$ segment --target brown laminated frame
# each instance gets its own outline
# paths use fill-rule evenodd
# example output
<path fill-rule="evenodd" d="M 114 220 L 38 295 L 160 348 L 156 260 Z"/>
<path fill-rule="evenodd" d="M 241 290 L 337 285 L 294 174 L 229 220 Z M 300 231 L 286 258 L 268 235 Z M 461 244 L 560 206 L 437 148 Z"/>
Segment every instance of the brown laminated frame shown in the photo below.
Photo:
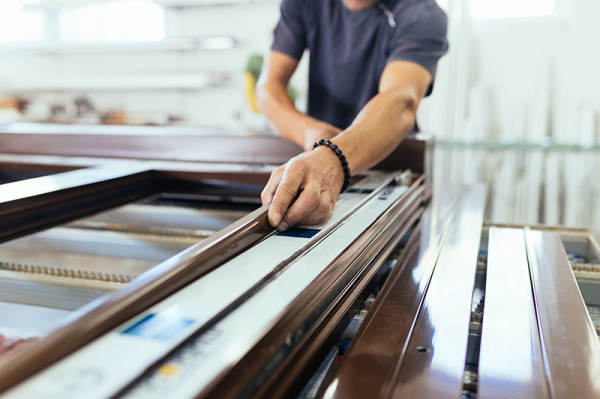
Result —
<path fill-rule="evenodd" d="M 557 233 L 538 231 L 525 229 L 525 239 L 537 316 L 538 330 L 542 347 L 545 370 L 551 397 L 556 398 L 576 397 L 584 399 L 600 397 L 600 345 L 597 334 L 586 309 L 561 240 Z"/>
<path fill-rule="evenodd" d="M 359 294 L 391 252 L 421 217 L 429 194 L 422 175 L 411 186 L 406 194 L 395 203 L 342 253 L 297 297 L 278 321 L 241 361 L 236 364 L 197 397 L 231 398 L 236 397 L 292 397 L 298 394 L 330 347 L 334 344 L 339 332 L 337 328 Z"/>
<path fill-rule="evenodd" d="M 254 165 L 280 165 L 302 152 L 301 148 L 295 144 L 275 136 L 267 134 L 261 135 L 231 134 L 223 131 L 194 128 L 105 126 L 83 126 L 28 124 L 16 124 L 0 127 L 0 154 L 27 155 L 35 154 L 42 164 L 49 165 L 44 156 L 52 156 L 50 163 L 53 168 L 68 167 L 75 161 L 59 157 L 75 157 L 112 158 L 210 163 L 215 164 L 230 163 Z M 431 170 L 431 154 L 434 142 L 431 136 L 426 134 L 411 134 L 386 158 L 373 169 L 396 170 L 410 169 L 415 173 L 428 175 Z M 0 155 L 0 166 L 3 159 Z"/>
<path fill-rule="evenodd" d="M 310 366 L 317 362 L 324 343 L 330 341 L 336 327 L 355 299 L 398 242 L 421 215 L 423 204 L 429 194 L 422 175 L 410 187 L 407 194 L 372 225 L 368 232 L 352 243 L 352 250 L 341 254 L 322 276 L 295 300 L 290 310 L 251 352 L 211 389 L 211 397 L 229 397 L 246 390 L 262 390 L 275 398 L 281 392 L 296 392 L 310 376 Z M 169 259 L 138 278 L 130 285 L 95 304 L 90 311 L 37 344 L 22 351 L 19 356 L 0 363 L 0 392 L 13 386 L 112 329 L 217 267 L 229 259 L 273 233 L 266 220 L 267 207 L 264 206 L 178 256 Z M 105 187 L 96 170 L 85 197 L 79 198 L 82 202 L 96 197 Z M 272 354 L 263 348 L 279 347 L 288 352 L 284 362 L 273 367 Z M 298 340 L 292 348 L 286 348 L 285 331 L 297 331 Z M 60 203 L 63 193 L 59 189 L 49 194 L 44 204 Z M 118 187 L 130 187 L 129 175 L 125 175 L 124 180 L 113 182 Z M 239 378 L 240 374 L 248 377 L 248 365 L 256 374 L 251 378 Z M 256 375 L 264 375 L 265 379 L 258 387 Z M 40 226 L 47 227 L 51 223 L 38 219 Z M 29 202 L 34 201 L 24 193 L 21 200 Z M 316 317 L 311 309 L 322 309 Z M 307 320 L 312 320 L 310 327 L 305 331 Z M 61 177 L 49 176 L 43 179 L 56 179 Z M 56 216 L 52 220 L 68 219 Z M 67 192 L 72 188 L 65 184 Z M 69 198 L 71 206 L 76 202 Z M 13 205 L 18 209 L 18 200 Z M 152 174 L 141 174 L 147 178 Z M 146 195 L 153 191 L 145 190 Z M 37 230 L 33 225 L 30 231 Z"/>
<path fill-rule="evenodd" d="M 0 195 L 0 243 L 12 239 L 143 198 L 157 192 L 174 180 L 179 187 L 187 181 L 219 183 L 230 181 L 259 184 L 265 184 L 270 170 L 261 166 L 281 164 L 300 150 L 275 137 L 196 137 L 167 130 L 155 134 L 146 129 L 141 132 L 125 129 L 108 136 L 87 131 L 80 134 L 40 131 L 30 126 L 23 131 L 0 132 L 0 169 L 54 173 L 58 174 L 5 184 Z M 221 397 L 243 392 L 253 392 L 273 396 L 297 391 L 309 376 L 307 369 L 318 361 L 324 343 L 331 341 L 338 323 L 386 257 L 421 215 L 423 203 L 430 197 L 430 185 L 421 174 L 411 186 L 406 196 L 372 226 L 368 233 L 353 244 L 360 254 L 356 260 L 348 253 L 341 254 L 334 264 L 291 306 L 303 317 L 311 318 L 315 324 L 308 329 L 289 313 L 229 374 L 230 378 L 218 380 L 207 392 Z M 0 361 L 0 393 L 60 359 L 205 274 L 273 233 L 266 219 L 267 207 L 262 207 L 232 225 L 145 273 L 132 284 L 105 299 L 94 302 L 85 314 L 37 344 L 23 350 L 18 357 Z M 400 167 L 399 163 L 410 162 L 413 171 L 421 173 L 425 167 L 425 139 L 409 140 L 393 154 L 396 160 L 382 163 L 383 167 Z M 244 373 L 241 367 L 249 364 L 262 377 L 231 384 L 232 378 Z M 257 166 L 234 172 L 206 166 L 215 163 L 245 163 Z M 274 345 L 287 352 L 284 360 L 276 366 L 263 350 Z M 283 331 L 298 331 L 298 340 L 293 348 L 285 348 Z M 316 316 L 308 310 L 317 303 L 322 306 L 325 300 L 332 302 Z M 342 273 L 333 266 L 350 263 L 349 269 Z"/>
<path fill-rule="evenodd" d="M 600 398 L 600 346 L 597 335 L 586 309 L 557 229 L 538 227 L 534 229 L 526 227 L 509 229 L 494 227 L 490 229 L 489 253 L 487 270 L 486 298 L 479 365 L 479 389 L 478 396 L 485 399 L 506 397 L 523 398 Z M 506 289 L 508 283 L 511 290 Z"/>
<path fill-rule="evenodd" d="M 459 290 L 473 281 L 476 259 L 465 259 L 459 247 L 463 245 L 470 247 L 479 244 L 479 232 L 483 211 L 483 187 L 478 186 L 471 188 L 447 189 L 437 195 L 407 245 L 354 339 L 335 376 L 325 393 L 325 397 L 362 397 L 377 398 L 400 397 L 460 397 L 467 340 L 469 307 L 462 311 L 461 320 L 448 320 L 453 312 L 471 299 L 471 291 L 463 292 Z M 451 345 L 439 345 L 437 339 L 444 341 L 456 339 Z M 439 334 L 450 321 L 454 324 L 453 328 L 447 328 L 445 334 Z M 456 283 L 456 295 L 447 295 Z M 464 260 L 463 264 L 452 264 L 457 260 Z"/>
<path fill-rule="evenodd" d="M 377 398 L 417 397 L 422 398 L 456 398 L 462 395 L 466 345 L 469 329 L 467 315 L 471 308 L 470 297 L 473 290 L 473 278 L 479 246 L 474 245 L 479 234 L 474 229 L 433 229 L 447 220 L 454 226 L 465 216 L 461 211 L 475 206 L 441 206 L 437 208 L 451 210 L 446 212 L 427 211 L 362 325 L 324 396 L 328 398 L 362 397 Z M 485 301 L 478 369 L 477 397 L 486 399 L 505 398 L 600 398 L 600 342 L 587 312 L 557 230 L 538 226 L 534 229 L 489 226 L 489 236 Z M 597 232 L 589 231 L 590 236 L 597 240 Z M 435 284 L 436 278 L 445 284 Z M 468 258 L 469 267 L 463 266 Z"/>
<path fill-rule="evenodd" d="M 39 343 L 23 350 L 17 357 L 0 360 L 0 393 L 127 320 L 131 317 L 204 275 L 273 232 L 266 219 L 267 206 L 263 206 L 224 229 L 178 255 L 169 259 L 140 276 L 136 281 L 105 299 L 100 299 L 92 304 L 90 310 L 67 326 L 57 331 Z M 157 171 L 143 169 L 138 165 L 127 170 L 100 167 L 80 170 L 7 184 L 11 190 L 3 191 L 9 199 L 1 204 L 0 219 L 0 233 L 3 241 L 38 231 L 88 215 L 137 200 L 157 192 L 165 183 L 165 178 Z M 244 175 L 234 174 L 229 177 L 233 181 L 244 181 Z M 214 177 L 211 171 L 206 177 Z M 44 191 L 45 186 L 53 189 Z"/>

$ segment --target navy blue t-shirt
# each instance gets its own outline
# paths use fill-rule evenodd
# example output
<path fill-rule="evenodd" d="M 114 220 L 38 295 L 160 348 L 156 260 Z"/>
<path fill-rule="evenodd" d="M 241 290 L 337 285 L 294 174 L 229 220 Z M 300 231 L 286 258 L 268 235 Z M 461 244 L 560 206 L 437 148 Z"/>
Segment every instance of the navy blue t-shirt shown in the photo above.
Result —
<path fill-rule="evenodd" d="M 363 11 L 351 11 L 345 7 L 342 0 L 281 0 L 281 17 L 276 27 L 271 48 L 299 60 L 306 49 L 310 52 L 308 103 L 307 114 L 342 129 L 348 127 L 365 104 L 378 93 L 379 80 L 384 68 L 388 62 L 396 60 L 412 61 L 423 66 L 435 77 L 437 62 L 447 51 L 447 17 L 434 0 L 383 0 Z M 433 82 L 427 93 L 431 93 Z"/>

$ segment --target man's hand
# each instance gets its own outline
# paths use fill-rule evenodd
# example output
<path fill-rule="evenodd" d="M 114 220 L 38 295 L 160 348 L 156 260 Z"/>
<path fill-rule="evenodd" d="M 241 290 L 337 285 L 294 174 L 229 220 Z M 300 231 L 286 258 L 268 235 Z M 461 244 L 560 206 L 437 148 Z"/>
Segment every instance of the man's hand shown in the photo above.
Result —
<path fill-rule="evenodd" d="M 269 223 L 278 230 L 282 231 L 298 223 L 307 224 L 317 224 L 325 222 L 330 217 L 344 181 L 344 174 L 339 160 L 332 150 L 323 146 L 312 151 L 301 154 L 273 172 L 261 195 L 263 204 L 272 202 L 268 213 Z"/>

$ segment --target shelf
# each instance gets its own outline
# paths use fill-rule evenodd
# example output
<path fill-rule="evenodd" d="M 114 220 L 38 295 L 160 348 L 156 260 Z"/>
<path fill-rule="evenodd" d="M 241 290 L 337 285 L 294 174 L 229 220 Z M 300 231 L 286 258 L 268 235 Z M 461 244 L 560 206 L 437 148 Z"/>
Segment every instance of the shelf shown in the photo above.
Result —
<path fill-rule="evenodd" d="M 4 54 L 11 53 L 41 55 L 89 54 L 146 52 L 187 51 L 218 50 L 228 50 L 233 48 L 237 45 L 237 41 L 233 37 L 225 36 L 215 36 L 211 37 L 167 39 L 160 41 L 122 43 L 96 43 L 51 45 L 47 44 L 15 45 L 0 45 L 0 52 Z"/>
<path fill-rule="evenodd" d="M 167 8 L 203 7 L 208 6 L 233 5 L 239 5 L 263 3 L 267 2 L 276 3 L 276 0 L 267 1 L 263 0 L 150 0 L 154 3 Z M 68 8 L 80 7 L 94 4 L 115 2 L 124 0 L 40 0 L 39 2 L 25 5 L 23 9 L 32 10 L 48 9 L 52 10 Z"/>
<path fill-rule="evenodd" d="M 500 150 L 526 150 L 563 151 L 600 151 L 600 143 L 590 143 L 589 145 L 557 143 L 550 140 L 543 142 L 529 142 L 507 141 L 484 140 L 480 141 L 463 141 L 436 139 L 434 145 L 439 148 L 479 149 Z"/>
<path fill-rule="evenodd" d="M 181 74 L 129 75 L 109 75 L 54 77 L 50 76 L 44 77 L 32 76 L 0 77 L 0 84 L 4 92 L 49 91 L 84 91 L 139 90 L 195 90 L 207 88 L 221 84 L 227 80 L 227 74 L 205 72 L 207 73 Z"/>

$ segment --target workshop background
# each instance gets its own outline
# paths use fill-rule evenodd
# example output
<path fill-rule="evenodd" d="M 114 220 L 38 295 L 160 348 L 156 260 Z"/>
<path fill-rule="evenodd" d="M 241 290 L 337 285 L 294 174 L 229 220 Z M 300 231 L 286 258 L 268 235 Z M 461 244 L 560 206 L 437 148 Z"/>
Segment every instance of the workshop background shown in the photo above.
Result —
<path fill-rule="evenodd" d="M 600 208 L 596 200 L 600 195 L 600 130 L 599 126 L 600 93 L 595 86 L 600 80 L 600 54 L 597 50 L 599 2 L 595 0 L 438 0 L 449 16 L 450 52 L 440 61 L 434 94 L 423 101 L 418 119 L 423 130 L 436 136 L 433 177 L 435 182 L 466 182 L 483 181 L 488 183 L 487 221 L 498 223 L 525 223 L 590 227 L 600 227 Z M 0 124 L 11 121 L 64 123 L 201 126 L 238 134 L 272 134 L 264 117 L 253 110 L 251 85 L 255 78 L 257 61 L 267 52 L 279 13 L 279 0 L 12 0 L 0 2 Z M 292 81 L 298 107 L 304 108 L 306 97 L 306 58 Z"/>

